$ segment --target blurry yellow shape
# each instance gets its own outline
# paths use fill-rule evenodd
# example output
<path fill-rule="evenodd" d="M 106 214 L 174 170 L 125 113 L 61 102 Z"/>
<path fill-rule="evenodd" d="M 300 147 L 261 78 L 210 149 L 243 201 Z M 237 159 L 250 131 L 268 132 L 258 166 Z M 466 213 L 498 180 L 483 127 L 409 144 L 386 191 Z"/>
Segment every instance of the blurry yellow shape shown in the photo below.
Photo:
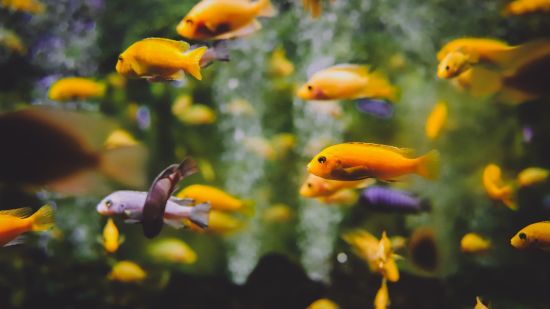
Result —
<path fill-rule="evenodd" d="M 293 149 L 296 144 L 296 137 L 294 134 L 290 133 L 279 133 L 273 137 L 271 143 L 273 147 L 277 152 L 277 157 L 280 159 L 286 157 L 287 154 Z"/>
<path fill-rule="evenodd" d="M 546 181 L 549 175 L 549 170 L 537 167 L 530 167 L 521 171 L 518 175 L 517 179 L 520 186 L 524 187 L 529 186 L 540 183 Z"/>
<path fill-rule="evenodd" d="M 322 178 L 313 174 L 309 174 L 300 188 L 299 194 L 303 197 L 308 197 L 312 198 L 317 197 L 333 197 L 328 199 L 328 201 L 335 201 L 344 196 L 335 195 L 335 194 L 345 189 L 351 189 L 364 188 L 376 182 L 372 179 L 353 181 L 346 181 L 330 180 Z M 353 203 L 356 201 L 351 196 L 347 196 L 351 199 L 345 201 Z"/>
<path fill-rule="evenodd" d="M 179 192 L 176 196 L 179 198 L 189 198 L 194 199 L 197 204 L 202 203 L 209 202 L 213 210 L 218 210 L 232 212 L 241 212 L 245 214 L 252 215 L 254 212 L 253 202 L 249 201 L 243 201 L 229 194 L 222 190 L 212 186 L 198 184 L 194 184 L 186 187 Z"/>
<path fill-rule="evenodd" d="M 48 97 L 52 100 L 61 101 L 66 101 L 78 99 L 83 100 L 93 98 L 101 98 L 105 93 L 106 88 L 105 84 L 93 80 L 88 78 L 76 77 L 67 77 L 58 80 L 51 86 L 48 93 Z"/>
<path fill-rule="evenodd" d="M 426 136 L 432 140 L 438 137 L 440 133 L 442 128 L 446 123 L 448 111 L 446 102 L 440 101 L 435 105 L 427 119 L 425 128 Z"/>
<path fill-rule="evenodd" d="M 251 116 L 255 114 L 255 110 L 253 106 L 247 100 L 241 99 L 234 99 L 225 106 L 223 107 L 223 111 L 228 113 L 234 116 Z"/>
<path fill-rule="evenodd" d="M 244 140 L 244 147 L 249 151 L 262 158 L 266 160 L 275 160 L 277 155 L 275 150 L 272 144 L 266 139 L 262 137 L 249 137 Z"/>
<path fill-rule="evenodd" d="M 241 219 L 231 215 L 225 212 L 217 210 L 211 210 L 209 217 L 209 224 L 207 229 L 202 229 L 197 226 L 193 224 L 188 220 L 184 220 L 187 227 L 196 232 L 203 233 L 203 232 L 220 235 L 230 235 L 240 230 L 245 226 L 245 222 Z"/>
<path fill-rule="evenodd" d="M 494 164 L 488 164 L 485 168 L 483 174 L 483 184 L 486 191 L 489 197 L 494 200 L 498 200 L 503 202 L 509 209 L 513 210 L 517 210 L 517 206 L 514 199 L 514 192 L 513 188 L 509 185 L 504 185 L 501 176 L 501 168 Z"/>
<path fill-rule="evenodd" d="M 377 292 L 375 297 L 374 304 L 374 308 L 377 309 L 384 309 L 388 308 L 390 303 L 389 294 L 387 287 L 387 281 L 384 277 L 382 280 L 381 286 Z"/>
<path fill-rule="evenodd" d="M 177 97 L 176 98 L 172 106 L 172 114 L 177 117 L 179 118 L 191 107 L 192 103 L 192 98 L 188 95 L 181 95 Z"/>
<path fill-rule="evenodd" d="M 18 11 L 34 14 L 40 14 L 45 11 L 45 7 L 43 3 L 37 0 L 1 0 L 1 5 L 9 10 Z"/>
<path fill-rule="evenodd" d="M 379 273 L 385 278 L 391 282 L 397 282 L 399 279 L 399 272 L 395 260 L 391 243 L 384 230 L 380 239 L 376 255 L 376 261 L 378 268 Z"/>
<path fill-rule="evenodd" d="M 137 264 L 131 261 L 120 261 L 115 264 L 112 269 L 108 276 L 109 280 L 117 281 L 126 283 L 137 282 L 142 282 L 147 276 L 146 272 Z"/>
<path fill-rule="evenodd" d="M 195 251 L 191 248 L 183 241 L 179 239 L 175 238 L 165 238 L 154 242 L 148 246 L 148 252 L 151 257 L 156 260 L 162 262 L 176 263 L 187 264 L 192 264 L 196 262 L 197 258 Z"/>
<path fill-rule="evenodd" d="M 271 56 L 269 64 L 270 72 L 276 76 L 285 77 L 293 73 L 294 71 L 294 66 L 292 62 L 290 62 L 286 56 L 285 51 L 280 45 L 273 52 Z"/>
<path fill-rule="evenodd" d="M 122 76 L 116 73 L 117 72 L 111 72 L 113 73 L 109 73 L 106 78 L 107 83 L 115 88 L 121 89 L 125 87 L 126 85 L 127 79 Z"/>
<path fill-rule="evenodd" d="M 491 247 L 491 243 L 490 241 L 475 233 L 466 233 L 461 240 L 460 244 L 462 252 L 470 254 L 479 254 L 487 252 Z"/>
<path fill-rule="evenodd" d="M 306 309 L 338 309 L 340 308 L 337 304 L 330 300 L 326 298 L 322 298 L 322 299 L 317 300 L 308 306 Z"/>
<path fill-rule="evenodd" d="M 474 307 L 474 309 L 488 309 L 488 307 L 484 305 L 481 301 L 480 297 L 478 297 L 480 296 L 476 297 L 476 303 Z"/>
<path fill-rule="evenodd" d="M 200 172 L 206 181 L 214 181 L 216 177 L 216 175 L 214 169 L 212 165 L 208 160 L 204 159 L 198 159 L 198 165 Z"/>
<path fill-rule="evenodd" d="M 503 13 L 506 15 L 523 15 L 531 13 L 540 12 L 550 12 L 550 0 L 516 0 L 509 3 L 506 7 Z"/>
<path fill-rule="evenodd" d="M 111 218 L 109 218 L 103 230 L 103 236 L 102 243 L 105 250 L 109 253 L 115 253 L 123 242 L 123 238 L 120 236 L 119 231 Z"/>
<path fill-rule="evenodd" d="M 109 135 L 104 144 L 105 149 L 112 149 L 120 147 L 130 146 L 137 145 L 138 143 L 136 139 L 127 131 L 122 129 L 118 129 L 116 130 L 115 130 Z"/>
<path fill-rule="evenodd" d="M 20 37 L 14 32 L 10 30 L 4 29 L 0 29 L 0 45 L 1 45 L 14 52 L 20 55 L 25 55 L 27 51 L 27 49 L 25 45 L 22 41 Z"/>
<path fill-rule="evenodd" d="M 282 223 L 286 222 L 292 218 L 292 211 L 290 207 L 288 205 L 284 204 L 275 204 L 266 209 L 263 214 L 263 220 L 267 222 L 276 223 Z"/>
<path fill-rule="evenodd" d="M 369 266 L 369 269 L 373 272 L 377 271 L 377 266 L 376 262 L 377 254 L 379 246 L 379 242 L 377 238 L 365 230 L 357 230 L 351 232 L 345 233 L 342 237 L 352 248 L 355 254 L 356 254 L 365 261 L 366 261 Z"/>
<path fill-rule="evenodd" d="M 356 203 L 358 199 L 359 195 L 355 190 L 351 189 L 343 189 L 331 195 L 319 198 L 322 202 L 326 204 L 350 206 Z"/>

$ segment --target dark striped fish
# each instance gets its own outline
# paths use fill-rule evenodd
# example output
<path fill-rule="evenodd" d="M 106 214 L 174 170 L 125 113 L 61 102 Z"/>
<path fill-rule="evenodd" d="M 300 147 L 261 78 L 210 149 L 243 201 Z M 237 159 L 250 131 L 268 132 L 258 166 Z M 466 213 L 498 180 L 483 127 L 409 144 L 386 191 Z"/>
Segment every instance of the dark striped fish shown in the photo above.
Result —
<path fill-rule="evenodd" d="M 415 196 L 408 192 L 381 186 L 372 186 L 363 190 L 359 200 L 359 204 L 374 211 L 383 212 L 413 213 L 417 213 L 430 210 L 430 206 L 428 202 Z"/>

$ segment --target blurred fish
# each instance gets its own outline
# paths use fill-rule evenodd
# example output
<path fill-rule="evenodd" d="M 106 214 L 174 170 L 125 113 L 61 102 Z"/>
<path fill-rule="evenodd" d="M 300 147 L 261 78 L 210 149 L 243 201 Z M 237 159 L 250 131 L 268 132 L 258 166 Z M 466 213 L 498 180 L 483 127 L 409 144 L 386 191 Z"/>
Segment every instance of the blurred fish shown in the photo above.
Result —
<path fill-rule="evenodd" d="M 147 276 L 146 272 L 137 264 L 131 261 L 120 261 L 115 264 L 112 268 L 111 272 L 108 274 L 107 278 L 110 280 L 117 281 L 125 283 L 138 282 L 142 282 Z"/>
<path fill-rule="evenodd" d="M 415 230 L 411 236 L 408 243 L 408 256 L 414 265 L 423 271 L 431 273 L 437 270 L 440 263 L 439 252 L 435 237 L 434 231 L 428 227 L 423 227 Z"/>
<path fill-rule="evenodd" d="M 304 6 L 304 10 L 310 14 L 312 18 L 317 18 L 321 16 L 322 14 L 323 9 L 322 0 L 302 0 L 303 6 Z M 330 2 L 334 2 L 334 0 L 330 0 Z"/>
<path fill-rule="evenodd" d="M 363 65 L 345 64 L 333 66 L 317 72 L 298 90 L 297 96 L 304 100 L 345 100 L 366 99 L 382 99 L 392 101 L 396 100 L 396 90 L 379 72 L 370 72 L 368 67 Z"/>
<path fill-rule="evenodd" d="M 325 197 L 330 196 L 336 193 L 341 190 L 346 189 L 350 189 L 363 188 L 368 186 L 372 184 L 374 180 L 366 180 L 348 181 L 330 180 L 322 178 L 313 174 L 308 174 L 307 178 L 302 185 L 299 192 L 301 196 L 306 197 Z"/>
<path fill-rule="evenodd" d="M 14 32 L 10 30 L 1 28 L 0 31 L 0 46 L 3 46 L 11 51 L 12 51 L 19 55 L 24 56 L 27 52 L 27 48 L 18 35 Z"/>
<path fill-rule="evenodd" d="M 393 104 L 385 100 L 377 99 L 359 99 L 356 106 L 359 111 L 372 115 L 376 117 L 384 119 L 388 119 L 392 117 L 394 113 L 394 109 Z"/>
<path fill-rule="evenodd" d="M 524 249 L 537 248 L 542 249 L 546 251 L 550 250 L 550 221 L 543 221 L 534 223 L 527 226 L 522 229 L 512 237 L 511 241 L 511 245 L 518 249 Z"/>
<path fill-rule="evenodd" d="M 244 147 L 249 151 L 262 158 L 266 160 L 272 161 L 277 158 L 277 154 L 276 149 L 274 149 L 273 145 L 270 141 L 263 137 L 246 137 L 244 140 Z"/>
<path fill-rule="evenodd" d="M 475 303 L 474 309 L 488 309 L 488 307 L 483 304 L 479 296 L 477 296 L 476 299 L 476 305 Z"/>
<path fill-rule="evenodd" d="M 190 222 L 185 221 L 187 227 L 193 231 L 211 233 L 209 234 L 223 235 L 225 236 L 230 235 L 240 230 L 245 227 L 245 223 L 242 219 L 232 215 L 223 211 L 215 210 L 211 210 L 209 217 L 209 222 L 208 229 L 204 230 L 199 228 L 195 225 Z"/>
<path fill-rule="evenodd" d="M 504 185 L 501 174 L 501 169 L 496 165 L 491 163 L 486 166 L 483 173 L 483 184 L 486 191 L 488 195 L 491 199 L 500 201 L 504 203 L 509 209 L 513 210 L 517 210 L 517 205 L 514 198 L 515 193 L 511 185 Z"/>
<path fill-rule="evenodd" d="M 374 304 L 374 308 L 377 309 L 386 309 L 388 308 L 390 304 L 389 295 L 387 287 L 387 282 L 386 278 L 383 278 L 382 281 L 381 286 L 377 292 L 375 297 Z"/>
<path fill-rule="evenodd" d="M 419 198 L 408 192 L 404 191 L 381 186 L 370 186 L 362 191 L 359 201 L 360 205 L 374 211 L 383 212 L 414 213 L 418 213 L 428 211 L 432 208 L 428 201 Z"/>
<path fill-rule="evenodd" d="M 43 3 L 37 0 L 0 0 L 1 6 L 13 11 L 18 11 L 33 14 L 41 14 L 45 11 L 45 7 Z"/>
<path fill-rule="evenodd" d="M 469 254 L 479 254 L 486 253 L 492 246 L 490 241 L 475 233 L 466 233 L 461 240 L 460 245 L 462 252 Z"/>
<path fill-rule="evenodd" d="M 237 116 L 251 116 L 255 114 L 256 112 L 253 106 L 247 100 L 241 99 L 234 99 L 226 105 L 222 107 L 222 111 L 229 113 L 230 115 Z"/>
<path fill-rule="evenodd" d="M 165 213 L 167 204 L 172 197 L 177 185 L 186 177 L 192 175 L 198 171 L 195 161 L 191 157 L 186 157 L 180 164 L 173 164 L 164 169 L 155 179 L 152 183 L 147 193 L 143 207 L 142 225 L 145 237 L 152 238 L 159 234 L 162 229 L 166 215 Z M 210 204 L 206 204 L 208 209 L 204 208 L 205 212 L 199 220 L 196 220 L 201 228 L 207 227 L 208 217 L 208 212 L 210 209 Z M 172 226 L 176 226 L 182 222 L 177 222 Z M 207 224 L 200 225 L 201 221 Z"/>
<path fill-rule="evenodd" d="M 284 77 L 288 76 L 294 72 L 294 66 L 292 62 L 286 57 L 284 48 L 279 45 L 273 52 L 270 58 L 269 63 L 269 71 L 274 75 L 280 77 Z"/>
<path fill-rule="evenodd" d="M 195 263 L 197 259 L 197 255 L 193 249 L 188 246 L 185 242 L 177 238 L 163 238 L 152 243 L 148 246 L 147 250 L 150 256 L 155 260 L 161 262 L 176 263 L 187 264 L 191 264 Z"/>
<path fill-rule="evenodd" d="M 397 282 L 399 279 L 399 271 L 397 265 L 395 261 L 396 256 L 393 252 L 393 248 L 390 240 L 387 236 L 386 232 L 384 230 L 379 241 L 377 251 L 375 257 L 375 262 L 378 268 L 378 271 L 383 277 L 391 282 Z"/>
<path fill-rule="evenodd" d="M 200 61 L 207 49 L 206 46 L 190 50 L 190 46 L 187 42 L 171 40 L 162 38 L 146 38 L 133 44 L 120 54 L 116 66 L 116 71 L 120 74 L 128 78 L 144 78 L 153 81 L 182 80 L 185 72 L 200 80 L 202 79 Z"/>
<path fill-rule="evenodd" d="M 276 11 L 269 0 L 259 0 L 254 2 L 246 0 L 224 0 L 220 1 L 204 0 L 194 6 L 180 22 L 176 28 L 179 35 L 186 38 L 194 40 L 222 40 L 243 37 L 251 34 L 262 28 L 256 17 L 271 17 L 276 15 Z"/>
<path fill-rule="evenodd" d="M 323 150 L 313 158 L 307 166 L 309 172 L 325 179 L 346 181 L 363 179 L 368 178 L 376 178 L 381 180 L 390 181 L 394 180 L 399 177 L 406 174 L 414 173 L 428 179 L 433 179 L 437 178 L 439 171 L 439 153 L 435 150 L 433 150 L 423 156 L 416 158 L 410 158 L 406 157 L 408 150 L 395 147 L 377 144 L 356 142 L 349 142 L 328 147 Z"/>
<path fill-rule="evenodd" d="M 181 95 L 177 96 L 172 105 L 172 114 L 176 116 L 179 115 L 184 114 L 191 106 L 193 104 L 191 96 L 187 94 L 183 94 L 185 95 Z"/>
<path fill-rule="evenodd" d="M 357 192 L 355 190 L 351 189 L 342 189 L 331 195 L 327 196 L 320 197 L 319 200 L 325 204 L 349 206 L 354 205 L 357 201 L 359 197 Z"/>
<path fill-rule="evenodd" d="M 204 159 L 198 159 L 198 164 L 199 170 L 201 174 L 206 181 L 214 181 L 216 177 L 216 174 L 212 165 L 208 160 Z"/>
<path fill-rule="evenodd" d="M 113 73 L 109 73 L 106 77 L 106 82 L 113 87 L 118 89 L 122 89 L 125 88 L 127 82 L 126 78 L 125 78 L 117 73 L 118 72 L 111 72 Z"/>
<path fill-rule="evenodd" d="M 310 304 L 306 309 L 339 309 L 340 307 L 335 303 L 329 299 L 325 298 L 321 298 L 323 299 L 319 299 Z"/>
<path fill-rule="evenodd" d="M 25 241 L 21 234 L 31 231 L 45 231 L 53 227 L 55 222 L 54 211 L 50 205 L 44 205 L 31 216 L 32 210 L 31 208 L 22 208 L 6 210 L 0 210 L 0 247 L 20 244 Z"/>
<path fill-rule="evenodd" d="M 58 80 L 51 86 L 48 93 L 48 97 L 52 100 L 60 101 L 83 100 L 93 98 L 100 98 L 104 96 L 106 87 L 104 83 L 94 81 L 88 78 L 76 77 L 67 77 Z"/>
<path fill-rule="evenodd" d="M 524 15 L 532 13 L 541 12 L 550 12 L 550 0 L 516 0 L 509 3 L 503 11 L 504 15 Z"/>
<path fill-rule="evenodd" d="M 119 231 L 111 218 L 109 218 L 103 230 L 103 238 L 101 239 L 101 243 L 106 251 L 111 254 L 116 252 L 121 244 L 124 242 L 124 237 L 119 235 Z"/>
<path fill-rule="evenodd" d="M 183 112 L 175 115 L 180 121 L 186 124 L 191 125 L 200 125 L 211 124 L 215 122 L 216 118 L 215 112 L 207 105 L 199 104 L 194 104 Z"/>
<path fill-rule="evenodd" d="M 272 205 L 264 210 L 262 218 L 264 221 L 272 223 L 283 223 L 289 221 L 292 217 L 292 211 L 289 206 L 285 204 L 280 203 Z"/>
<path fill-rule="evenodd" d="M 233 212 L 241 212 L 248 215 L 252 215 L 254 212 L 254 204 L 249 201 L 243 201 L 217 188 L 206 185 L 194 184 L 182 189 L 176 196 L 177 198 L 186 199 L 192 199 L 197 203 L 202 203 L 209 202 L 214 210 Z"/>
<path fill-rule="evenodd" d="M 352 248 L 354 253 L 367 262 L 368 265 L 371 272 L 377 271 L 378 267 L 376 262 L 379 243 L 378 239 L 367 231 L 365 230 L 357 230 L 349 232 L 342 235 L 342 237 Z"/>
<path fill-rule="evenodd" d="M 115 127 L 113 123 L 103 118 L 79 113 L 43 108 L 29 108 L 19 111 L 0 114 L 0 139 L 3 143 L 3 150 L 0 155 L 0 182 L 37 186 L 47 185 L 50 190 L 67 194 L 76 195 L 104 190 L 105 185 L 99 173 L 132 187 L 142 187 L 145 183 L 145 163 L 148 152 L 140 145 L 100 150 L 106 137 Z"/>
<path fill-rule="evenodd" d="M 530 167 L 521 171 L 517 176 L 517 180 L 520 186 L 525 187 L 530 186 L 546 181 L 549 175 L 549 171 L 547 169 L 536 167 Z"/>
<path fill-rule="evenodd" d="M 447 103 L 443 101 L 438 101 L 430 113 L 426 122 L 425 131 L 428 138 L 432 140 L 436 139 L 439 135 L 441 130 L 445 124 L 447 119 L 448 110 Z"/>
<path fill-rule="evenodd" d="M 407 239 L 401 236 L 392 236 L 390 239 L 392 247 L 394 251 L 394 252 L 399 251 L 400 251 L 406 248 L 407 240 Z"/>
<path fill-rule="evenodd" d="M 112 149 L 122 147 L 138 145 L 138 143 L 136 139 L 127 131 L 122 129 L 117 129 L 112 132 L 107 138 L 104 144 L 105 149 Z"/>
<path fill-rule="evenodd" d="M 134 223 L 141 222 L 143 218 L 143 210 L 147 192 L 132 191 L 116 191 L 105 197 L 96 207 L 98 213 L 105 216 L 112 216 L 116 215 L 121 216 L 125 219 L 127 223 Z M 204 203 L 193 206 L 195 201 L 188 199 L 181 199 L 174 197 L 169 197 L 171 198 L 167 201 L 163 219 L 164 223 L 176 228 L 180 228 L 184 227 L 183 219 L 189 218 L 194 223 L 203 228 L 208 227 L 209 220 L 210 204 Z"/>

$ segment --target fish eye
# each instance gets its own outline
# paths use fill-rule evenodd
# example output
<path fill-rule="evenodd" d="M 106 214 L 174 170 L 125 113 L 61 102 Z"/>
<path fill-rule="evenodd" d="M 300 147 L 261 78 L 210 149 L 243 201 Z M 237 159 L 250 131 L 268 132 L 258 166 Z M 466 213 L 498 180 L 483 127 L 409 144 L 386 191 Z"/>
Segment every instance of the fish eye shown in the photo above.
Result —
<path fill-rule="evenodd" d="M 523 233 L 519 233 L 519 235 L 518 235 L 521 240 L 525 240 L 527 238 L 526 234 L 522 232 Z"/>
<path fill-rule="evenodd" d="M 194 22 L 190 19 L 186 19 L 185 22 L 190 25 L 194 24 L 192 23 Z"/>
<path fill-rule="evenodd" d="M 446 71 L 449 71 L 450 69 L 449 65 L 448 67 L 447 65 L 445 68 Z"/>
<path fill-rule="evenodd" d="M 307 88 L 310 92 L 311 91 L 313 90 L 313 87 L 310 85 L 308 85 Z"/>
<path fill-rule="evenodd" d="M 318 162 L 322 164 L 326 163 L 327 160 L 325 156 L 321 156 L 318 158 Z"/>
<path fill-rule="evenodd" d="M 312 184 L 311 183 L 307 183 L 308 188 L 311 188 L 312 186 Z"/>
<path fill-rule="evenodd" d="M 113 206 L 113 202 L 111 200 L 107 200 L 105 203 L 106 207 L 109 208 Z"/>
<path fill-rule="evenodd" d="M 119 56 L 118 59 L 119 61 L 123 61 L 123 57 L 121 56 Z"/>

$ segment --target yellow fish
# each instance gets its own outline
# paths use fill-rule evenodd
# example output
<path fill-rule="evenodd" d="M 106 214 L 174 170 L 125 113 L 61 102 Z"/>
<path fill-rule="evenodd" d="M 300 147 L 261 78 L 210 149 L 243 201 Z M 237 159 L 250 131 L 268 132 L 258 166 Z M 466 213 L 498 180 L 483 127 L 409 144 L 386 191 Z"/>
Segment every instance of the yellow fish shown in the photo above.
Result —
<path fill-rule="evenodd" d="M 313 174 L 308 174 L 307 178 L 302 185 L 299 192 L 301 196 L 310 198 L 317 197 L 327 197 L 333 195 L 338 192 L 344 189 L 351 189 L 362 188 L 366 187 L 371 184 L 372 184 L 372 180 L 343 181 L 335 180 L 330 180 L 317 176 Z"/>
<path fill-rule="evenodd" d="M 483 304 L 479 296 L 477 296 L 476 299 L 476 305 L 475 303 L 474 309 L 488 309 L 488 307 Z"/>
<path fill-rule="evenodd" d="M 109 218 L 103 230 L 103 238 L 101 239 L 101 243 L 105 249 L 109 253 L 115 253 L 123 242 L 124 238 L 119 235 L 119 231 L 111 218 Z"/>
<path fill-rule="evenodd" d="M 517 180 L 520 186 L 524 187 L 529 186 L 543 182 L 547 179 L 549 175 L 549 170 L 537 167 L 530 167 L 521 171 L 517 176 Z"/>
<path fill-rule="evenodd" d="M 44 231 L 53 227 L 54 223 L 54 213 L 52 207 L 49 205 L 44 205 L 31 216 L 32 208 L 22 208 L 6 210 L 0 210 L 0 247 L 8 246 L 22 243 L 23 239 L 18 237 L 22 234 L 31 231 Z"/>
<path fill-rule="evenodd" d="M 171 40 L 162 38 L 146 38 L 133 44 L 120 54 L 116 66 L 116 71 L 123 76 L 130 78 L 145 78 L 150 81 L 179 80 L 183 79 L 185 71 L 200 81 L 202 79 L 200 61 L 207 49 L 206 45 L 190 51 L 190 46 L 187 42 Z"/>
<path fill-rule="evenodd" d="M 107 149 L 113 149 L 121 147 L 131 146 L 138 145 L 137 141 L 128 131 L 120 129 L 116 129 L 108 136 L 104 144 L 104 148 Z"/>
<path fill-rule="evenodd" d="M 269 69 L 272 74 L 276 76 L 283 77 L 288 76 L 294 72 L 294 66 L 292 62 L 288 60 L 286 56 L 285 51 L 282 47 L 278 46 L 273 52 L 270 59 L 269 65 Z"/>
<path fill-rule="evenodd" d="M 270 141 L 263 137 L 247 137 L 244 141 L 244 146 L 247 150 L 264 159 L 271 161 L 277 159 L 277 154 L 276 150 L 273 145 Z"/>
<path fill-rule="evenodd" d="M 187 95 L 181 95 L 177 97 L 172 105 L 172 114 L 176 116 L 184 114 L 191 106 L 193 104 L 191 96 Z"/>
<path fill-rule="evenodd" d="M 461 240 L 460 245 L 462 252 L 470 254 L 479 254 L 487 252 L 491 247 L 491 243 L 490 241 L 475 233 L 466 233 Z"/>
<path fill-rule="evenodd" d="M 107 83 L 115 88 L 120 89 L 126 88 L 125 87 L 127 82 L 126 78 L 125 78 L 117 73 L 118 72 L 112 72 L 107 75 L 106 78 Z"/>
<path fill-rule="evenodd" d="M 20 55 L 25 55 L 27 51 L 27 49 L 25 45 L 22 41 L 20 37 L 14 32 L 6 29 L 0 29 L 0 45 L 4 46 L 8 49 Z"/>
<path fill-rule="evenodd" d="M 201 174 L 205 180 L 210 182 L 215 180 L 216 176 L 214 169 L 212 165 L 208 160 L 204 159 L 198 159 L 197 162 L 199 169 L 199 170 Z"/>
<path fill-rule="evenodd" d="M 531 13 L 540 12 L 550 12 L 550 0 L 516 0 L 509 3 L 506 7 L 504 11 L 504 15 L 523 15 Z"/>
<path fill-rule="evenodd" d="M 323 299 L 319 299 L 310 304 L 306 309 L 339 309 L 340 307 L 335 303 L 329 299 L 325 298 L 321 298 Z"/>
<path fill-rule="evenodd" d="M 426 135 L 429 139 L 433 140 L 439 136 L 441 130 L 445 124 L 447 119 L 448 110 L 447 103 L 443 101 L 438 101 L 434 107 L 428 117 L 425 128 Z"/>
<path fill-rule="evenodd" d="M 177 33 L 183 37 L 194 40 L 223 40 L 241 37 L 249 35 L 262 28 L 256 17 L 271 17 L 277 14 L 269 0 L 259 0 L 254 2 L 246 0 L 203 0 L 194 6 L 180 22 L 176 27 Z"/>
<path fill-rule="evenodd" d="M 253 214 L 254 210 L 252 202 L 241 200 L 217 188 L 206 185 L 194 184 L 182 189 L 176 196 L 179 198 L 189 198 L 194 199 L 197 204 L 208 202 L 211 203 L 212 210 L 217 210 L 231 212 L 241 212 L 247 214 Z"/>
<path fill-rule="evenodd" d="M 437 178 L 439 171 L 439 153 L 435 150 L 433 150 L 423 156 L 415 158 L 409 158 L 405 155 L 410 151 L 396 147 L 377 144 L 355 142 L 334 145 L 324 149 L 311 160 L 307 166 L 308 172 L 325 179 L 346 181 L 357 180 L 368 178 L 375 178 L 383 180 L 391 181 L 403 175 L 413 173 L 417 174 L 428 179 L 433 179 Z"/>
<path fill-rule="evenodd" d="M 292 217 L 292 211 L 290 207 L 288 205 L 279 203 L 271 206 L 265 210 L 262 217 L 264 221 L 274 223 L 283 223 L 289 221 Z"/>
<path fill-rule="evenodd" d="M 251 116 L 255 114 L 256 112 L 253 106 L 247 101 L 246 100 L 237 98 L 238 99 L 234 99 L 228 103 L 224 106 L 221 107 L 222 111 L 234 116 Z"/>
<path fill-rule="evenodd" d="M 331 195 L 327 196 L 320 197 L 319 200 L 325 204 L 336 205 L 350 206 L 355 204 L 359 198 L 359 194 L 355 190 L 351 189 L 343 189 Z"/>
<path fill-rule="evenodd" d="M 388 308 L 390 303 L 388 290 L 387 287 L 387 281 L 384 277 L 382 280 L 381 286 L 377 292 L 375 297 L 374 304 L 374 308 L 377 309 L 386 309 Z"/>
<path fill-rule="evenodd" d="M 57 80 L 49 89 L 48 96 L 51 100 L 61 101 L 78 100 L 83 100 L 93 98 L 100 98 L 104 96 L 106 88 L 105 84 L 87 78 L 77 77 L 68 77 Z"/>
<path fill-rule="evenodd" d="M 545 250 L 550 250 L 550 221 L 544 221 L 535 223 L 529 225 L 520 230 L 511 240 L 511 245 L 518 249 L 539 248 Z"/>
<path fill-rule="evenodd" d="M 193 249 L 183 241 L 179 239 L 175 238 L 165 238 L 154 242 L 148 246 L 148 252 L 151 257 L 156 260 L 162 262 L 176 263 L 187 264 L 191 264 L 195 263 L 197 259 L 197 255 Z"/>
<path fill-rule="evenodd" d="M 135 282 L 140 282 L 144 280 L 147 276 L 146 272 L 137 264 L 131 261 L 120 261 L 113 266 L 111 271 L 108 275 L 109 280 L 117 281 L 126 283 Z"/>
<path fill-rule="evenodd" d="M 377 251 L 375 257 L 375 262 L 378 268 L 378 271 L 383 277 L 391 282 L 397 282 L 399 279 L 399 271 L 397 265 L 395 261 L 395 256 L 393 253 L 393 248 L 390 240 L 387 236 L 385 231 L 384 231 L 379 241 Z"/>
<path fill-rule="evenodd" d="M 297 96 L 304 100 L 337 100 L 371 98 L 383 99 L 393 101 L 396 99 L 396 88 L 389 83 L 379 72 L 370 72 L 368 67 L 363 65 L 345 64 L 330 67 L 315 73 L 297 92 Z"/>
<path fill-rule="evenodd" d="M 192 223 L 186 219 L 184 220 L 185 226 L 196 232 L 202 233 L 204 232 L 219 235 L 229 235 L 243 228 L 246 224 L 242 220 L 223 211 L 215 210 L 211 210 L 209 216 L 209 222 L 208 229 L 202 229 Z"/>
<path fill-rule="evenodd" d="M 194 104 L 184 112 L 175 116 L 184 123 L 190 125 L 200 125 L 211 124 L 215 122 L 216 118 L 216 114 L 209 106 L 201 104 Z"/>
<path fill-rule="evenodd" d="M 0 4 L 4 7 L 8 9 L 13 11 L 17 11 L 34 14 L 40 14 L 45 11 L 45 7 L 43 3 L 37 0 L 0 0 Z"/>
<path fill-rule="evenodd" d="M 503 185 L 501 175 L 501 168 L 494 164 L 488 164 L 485 168 L 483 174 L 483 184 L 486 191 L 489 197 L 494 200 L 498 200 L 503 202 L 509 209 L 513 210 L 517 210 L 517 205 L 515 201 L 514 195 L 515 193 L 511 185 Z"/>

